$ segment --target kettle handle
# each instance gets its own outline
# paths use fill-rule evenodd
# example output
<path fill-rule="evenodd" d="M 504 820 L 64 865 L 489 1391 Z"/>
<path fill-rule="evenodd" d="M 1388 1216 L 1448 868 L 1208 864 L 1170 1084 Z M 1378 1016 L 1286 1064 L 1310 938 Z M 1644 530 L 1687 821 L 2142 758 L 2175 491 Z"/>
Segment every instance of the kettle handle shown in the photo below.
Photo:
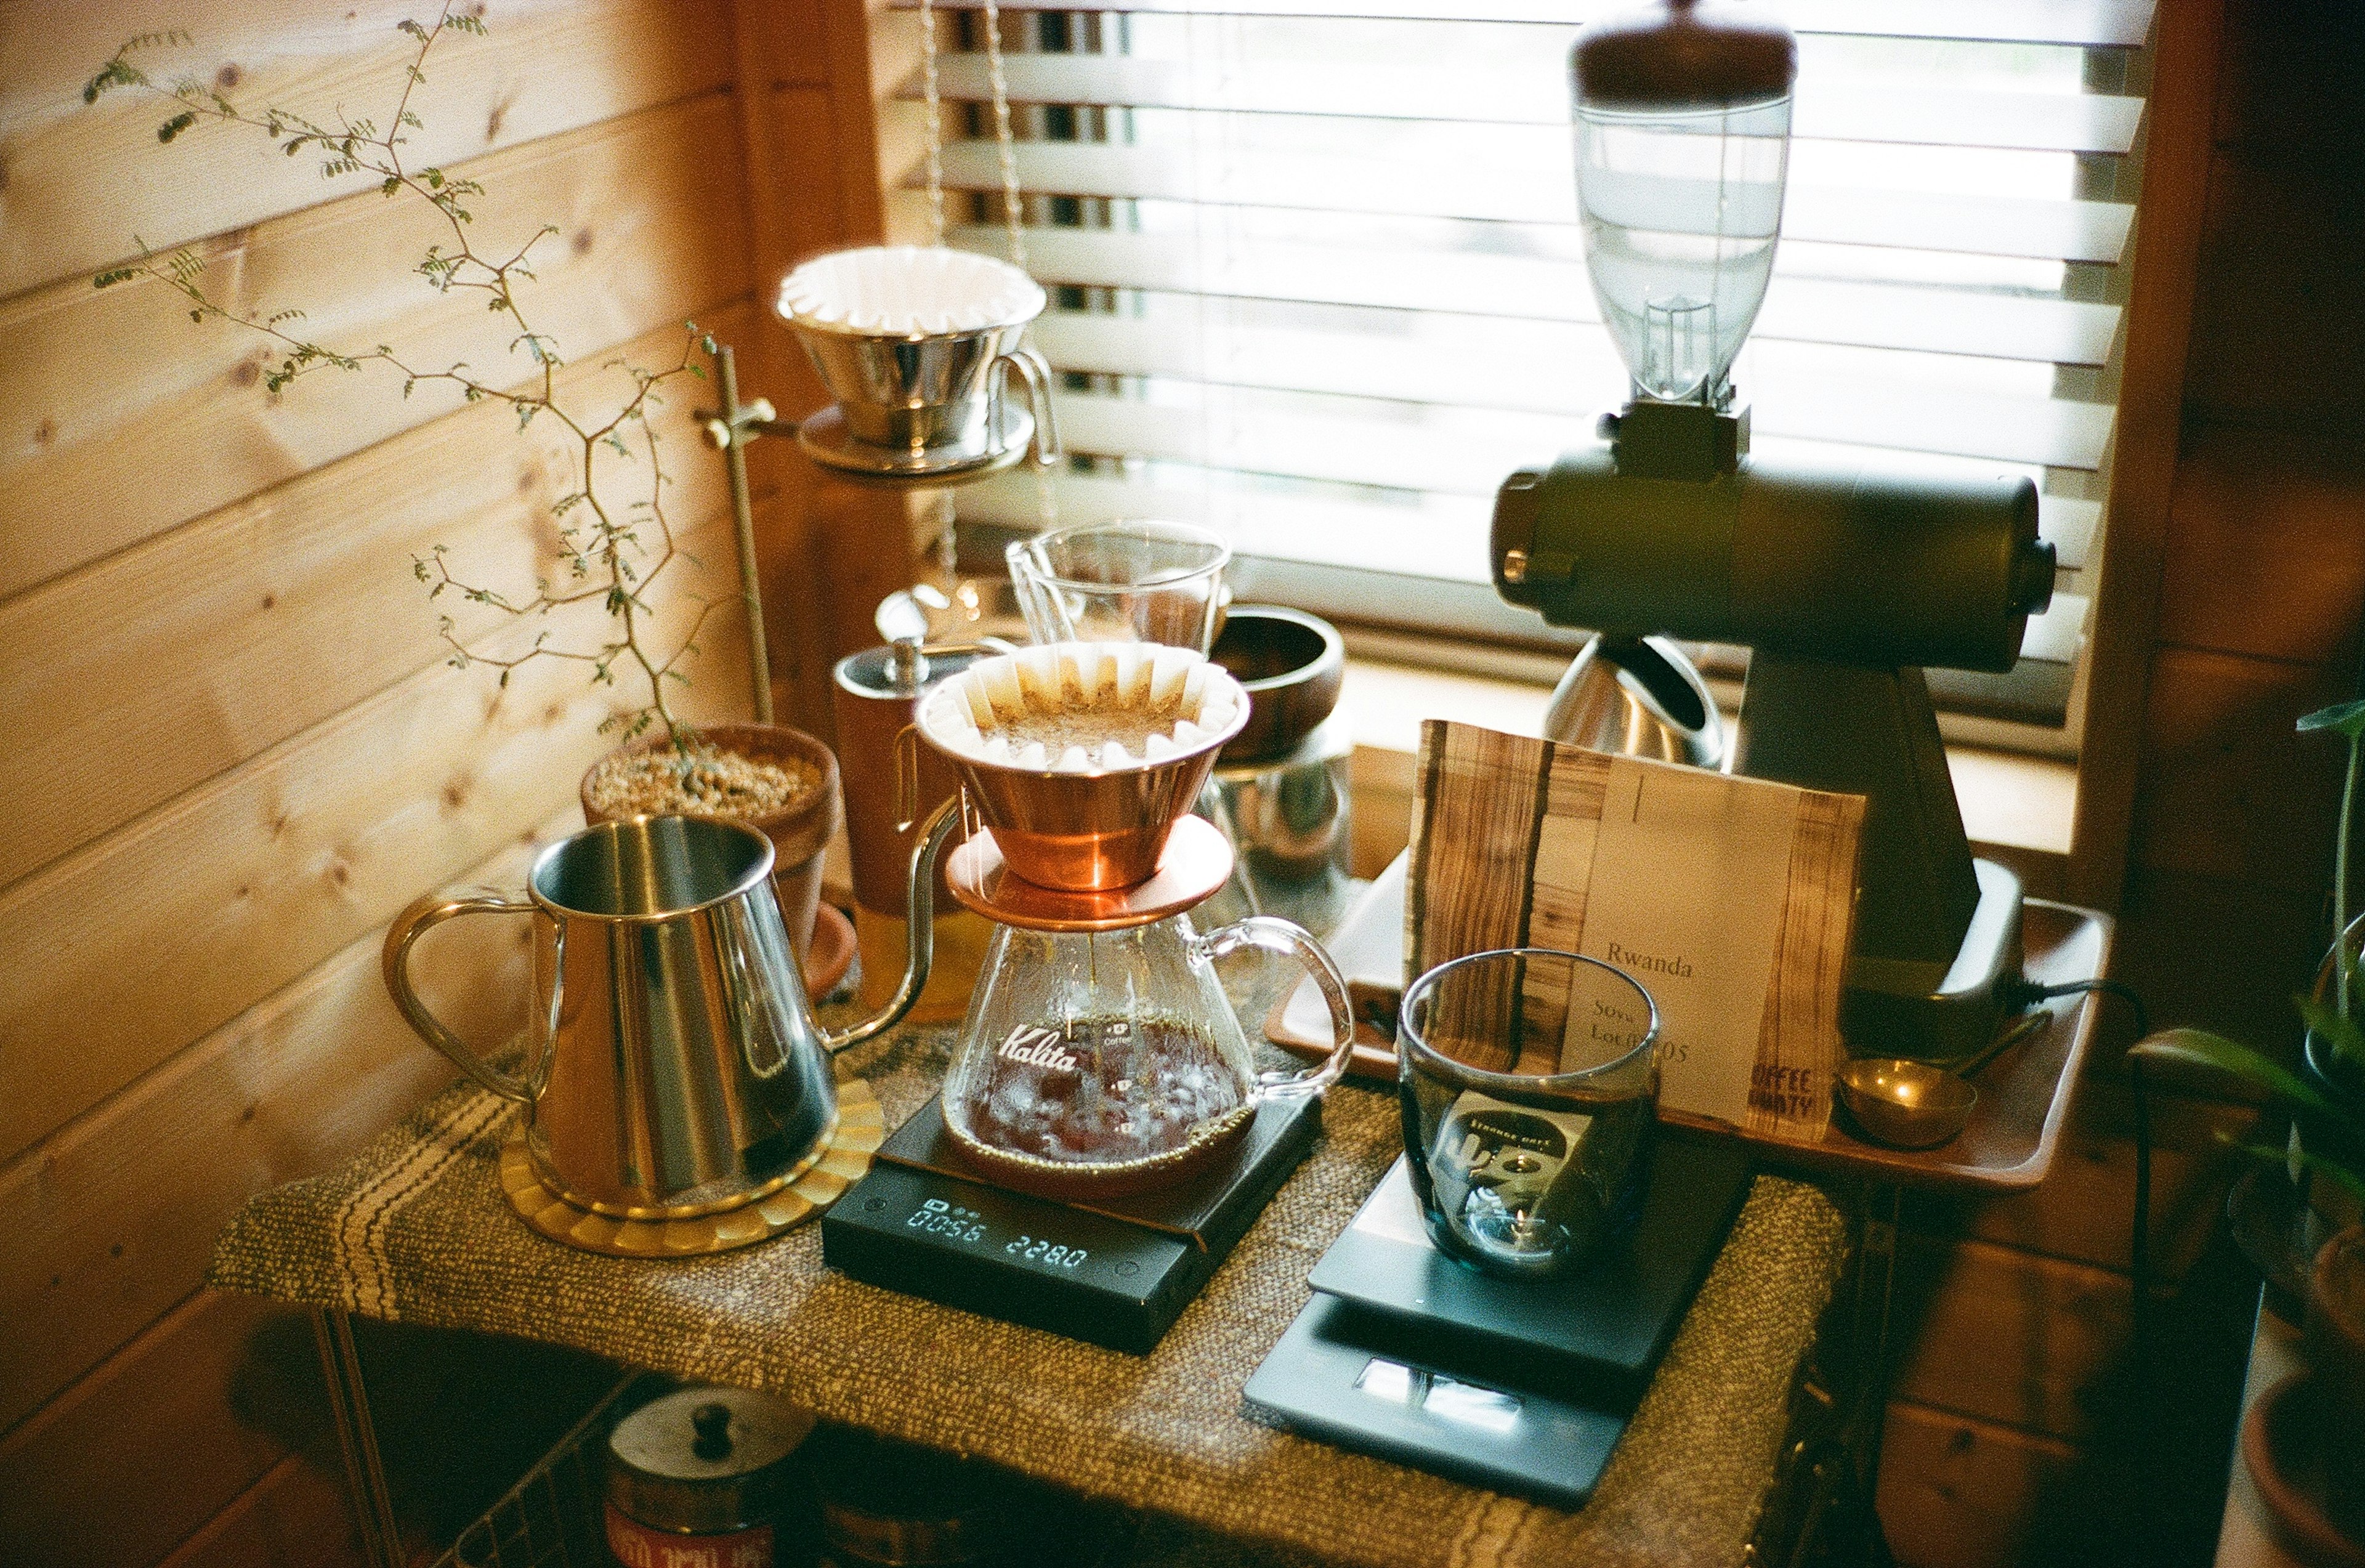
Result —
<path fill-rule="evenodd" d="M 1277 917 L 1255 915 L 1194 939 L 1193 952 L 1212 962 L 1240 950 L 1252 948 L 1295 958 L 1313 979 L 1329 1011 L 1336 1043 L 1322 1061 L 1293 1073 L 1269 1071 L 1258 1075 L 1259 1093 L 1270 1098 L 1297 1098 L 1318 1094 L 1339 1081 L 1347 1068 L 1355 1040 L 1355 1022 L 1346 981 L 1327 950 L 1302 926 Z"/>
<path fill-rule="evenodd" d="M 880 1012 L 841 1032 L 823 1032 L 822 1045 L 833 1056 L 879 1035 L 899 1024 L 917 1000 L 929 977 L 933 957 L 935 882 L 937 857 L 956 821 L 960 796 L 957 793 L 941 803 L 922 826 L 915 839 L 909 868 L 907 900 L 907 963 L 900 987 Z"/>
<path fill-rule="evenodd" d="M 386 986 L 408 1023 L 421 1038 L 449 1058 L 477 1084 L 507 1100 L 532 1104 L 534 1092 L 526 1082 L 488 1065 L 429 1010 L 412 987 L 408 966 L 409 952 L 420 936 L 444 921 L 465 914 L 532 913 L 537 909 L 529 898 L 480 888 L 454 895 L 430 893 L 412 902 L 389 926 L 382 950 L 382 970 Z M 555 990 L 552 1013 L 557 1010 Z"/>

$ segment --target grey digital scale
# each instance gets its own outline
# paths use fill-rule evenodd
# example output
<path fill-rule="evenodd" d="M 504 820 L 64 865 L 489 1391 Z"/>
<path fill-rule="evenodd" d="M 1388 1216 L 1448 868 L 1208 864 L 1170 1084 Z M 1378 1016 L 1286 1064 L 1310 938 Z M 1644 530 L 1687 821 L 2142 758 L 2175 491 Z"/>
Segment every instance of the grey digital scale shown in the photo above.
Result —
<path fill-rule="evenodd" d="M 1662 1133 L 1643 1204 L 1630 1239 L 1592 1271 L 1571 1278 L 1527 1281 L 1485 1276 L 1440 1252 L 1430 1244 L 1404 1161 L 1399 1159 L 1308 1277 L 1315 1296 L 1247 1383 L 1250 1406 L 1307 1435 L 1457 1479 L 1573 1508 L 1586 1499 L 1729 1229 L 1751 1179 L 1747 1153 L 1737 1145 Z"/>
<path fill-rule="evenodd" d="M 944 1127 L 940 1101 L 931 1100 L 880 1147 L 870 1170 L 827 1212 L 822 1223 L 824 1262 L 854 1278 L 959 1308 L 1138 1354 L 1150 1350 L 1243 1235 L 1308 1148 L 1318 1127 L 1318 1099 L 1265 1101 L 1229 1159 L 1169 1189 L 1093 1203 L 1063 1202 L 1009 1191 L 965 1164 Z"/>

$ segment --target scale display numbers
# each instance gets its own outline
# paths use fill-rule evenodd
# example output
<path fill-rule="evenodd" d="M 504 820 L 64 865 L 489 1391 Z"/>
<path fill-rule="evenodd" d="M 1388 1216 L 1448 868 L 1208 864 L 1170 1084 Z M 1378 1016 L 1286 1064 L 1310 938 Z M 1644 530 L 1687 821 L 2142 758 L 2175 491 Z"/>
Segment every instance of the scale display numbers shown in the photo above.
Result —
<path fill-rule="evenodd" d="M 1011 1258 L 1054 1271 L 1074 1271 L 1082 1266 L 1090 1255 L 1085 1248 L 1055 1243 L 1047 1238 L 1021 1232 L 1014 1239 L 1004 1240 L 995 1237 L 979 1211 L 929 1196 L 905 1220 L 906 1228 L 988 1251 L 996 1249 Z"/>

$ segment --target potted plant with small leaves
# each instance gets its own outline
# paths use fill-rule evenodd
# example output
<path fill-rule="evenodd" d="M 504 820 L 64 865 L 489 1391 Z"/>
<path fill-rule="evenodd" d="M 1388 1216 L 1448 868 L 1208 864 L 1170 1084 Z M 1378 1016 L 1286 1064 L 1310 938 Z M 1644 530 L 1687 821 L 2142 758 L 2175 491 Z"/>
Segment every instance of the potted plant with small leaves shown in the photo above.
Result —
<path fill-rule="evenodd" d="M 536 246 L 559 231 L 548 224 L 514 249 L 491 245 L 475 226 L 481 185 L 411 157 L 407 148 L 423 122 L 411 105 L 433 52 L 448 35 L 483 35 L 484 21 L 447 1 L 432 22 L 399 22 L 411 45 L 399 97 L 384 121 L 337 114 L 327 124 L 282 107 L 246 108 L 201 77 L 160 82 L 140 62 L 159 50 L 191 43 L 185 32 L 149 33 L 128 41 L 84 86 L 85 103 L 118 89 L 155 95 L 169 106 L 157 138 L 169 144 L 203 123 L 252 129 L 286 156 L 316 156 L 325 177 L 428 205 L 447 232 L 412 268 L 426 286 L 446 296 L 476 297 L 512 331 L 509 381 L 462 364 L 417 364 L 388 346 L 341 347 L 307 336 L 301 311 L 234 309 L 208 292 L 204 258 L 185 246 L 97 274 L 100 289 L 147 279 L 180 293 L 195 323 L 222 323 L 257 335 L 273 347 L 263 389 L 272 397 L 320 370 L 384 374 L 406 399 L 424 386 L 455 388 L 467 403 L 496 401 L 514 409 L 520 435 L 541 421 L 562 428 L 572 483 L 551 507 L 558 544 L 555 570 L 525 591 L 455 577 L 441 544 L 412 563 L 430 600 L 465 599 L 529 622 L 596 602 L 605 608 L 608 631 L 595 642 L 575 644 L 543 629 L 523 646 L 497 655 L 465 645 L 449 614 L 438 622 L 452 666 L 492 668 L 504 688 L 516 667 L 536 658 L 579 662 L 597 685 L 624 685 L 644 700 L 602 722 L 622 744 L 584 775 L 579 796 L 590 821 L 659 812 L 724 817 L 764 830 L 776 846 L 776 879 L 800 957 L 804 957 L 818 905 L 822 849 L 837 828 L 841 809 L 836 761 L 817 739 L 785 726 L 748 723 L 694 727 L 676 706 L 707 618 L 725 601 L 701 597 L 679 581 L 687 560 L 666 512 L 667 476 L 651 412 L 675 383 L 705 378 L 701 359 L 718 353 L 713 339 L 689 321 L 678 358 L 653 369 L 614 361 L 622 375 L 588 389 L 560 378 L 561 345 L 533 325 L 528 308 Z M 681 594 L 695 607 L 686 630 L 667 638 L 656 626 L 663 600 Z"/>
<path fill-rule="evenodd" d="M 2293 998 L 2307 1028 L 2306 1067 L 2297 1072 L 2245 1045 L 2202 1030 L 2174 1029 L 2152 1036 L 2132 1048 L 2143 1064 L 2238 1081 L 2262 1092 L 2291 1124 L 2284 1144 L 2258 1146 L 2251 1152 L 2287 1170 L 2293 1183 L 2306 1185 L 2314 1206 L 2345 1226 L 2322 1244 L 2304 1271 L 2306 1339 L 2311 1370 L 2260 1396 L 2244 1419 L 2243 1452 L 2262 1496 L 2291 1542 L 2315 1562 L 2365 1563 L 2365 1445 L 2355 1441 L 2356 1426 L 2365 1418 L 2365 1225 L 2358 1222 L 2365 1208 L 2365 1024 L 2358 1012 L 2365 983 L 2359 926 L 2348 914 L 2348 840 L 2365 739 L 2365 700 L 2312 712 L 2298 722 L 2301 731 L 2337 733 L 2349 747 L 2334 853 L 2335 942 L 2312 992 Z"/>

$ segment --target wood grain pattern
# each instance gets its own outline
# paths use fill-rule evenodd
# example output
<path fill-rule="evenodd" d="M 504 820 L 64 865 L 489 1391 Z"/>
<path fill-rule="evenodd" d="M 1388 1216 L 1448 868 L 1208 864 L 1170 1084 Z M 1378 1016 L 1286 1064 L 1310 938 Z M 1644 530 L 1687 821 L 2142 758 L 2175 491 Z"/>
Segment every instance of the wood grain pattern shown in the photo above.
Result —
<path fill-rule="evenodd" d="M 1447 959 L 1496 947 L 1536 946 L 1580 951 L 1596 843 L 1613 758 L 1604 754 L 1432 719 L 1422 725 L 1422 803 L 1416 827 L 1407 909 L 1407 980 Z M 1784 1143 L 1821 1140 L 1830 1117 L 1830 1076 L 1844 1055 L 1838 1026 L 1839 998 L 1854 929 L 1857 857 L 1864 809 L 1861 798 L 1794 791 L 1800 799 L 1771 990 L 1765 1003 L 1745 1136 Z M 1562 999 L 1531 977 L 1521 1019 L 1530 1036 L 1549 1035 L 1556 1065 Z M 1517 1070 L 1546 1070 L 1541 1055 L 1522 1051 Z M 1467 1004 L 1485 1012 L 1488 1003 L 1472 991 Z M 1687 1124 L 1698 1119 L 1663 1109 L 1663 1114 Z"/>
<path fill-rule="evenodd" d="M 247 1490 L 326 1419 L 314 1388 L 269 1378 L 258 1386 L 250 1369 L 258 1338 L 309 1346 L 310 1333 L 298 1310 L 256 1298 L 200 1291 L 177 1306 L 70 1393 L 0 1439 L 0 1560 L 61 1568 L 120 1568 L 156 1561 Z M 263 1367 L 305 1368 L 309 1359 L 298 1354 L 260 1357 Z"/>
<path fill-rule="evenodd" d="M 1538 830 L 1527 941 L 1533 945 L 1574 952 L 1581 949 L 1586 898 L 1608 776 L 1606 768 L 1592 765 L 1583 752 L 1564 747 L 1552 752 L 1544 819 Z"/>
<path fill-rule="evenodd" d="M 1889 1406 L 1877 1507 L 1896 1559 L 1915 1568 L 2000 1568 L 2026 1561 L 2029 1525 L 2043 1492 L 2072 1472 L 2079 1451 L 2067 1442 L 1900 1401 Z"/>
<path fill-rule="evenodd" d="M 0 700 L 41 744 L 0 755 L 0 794 L 16 803 L 0 846 L 1 886 L 447 655 L 436 619 L 448 613 L 464 644 L 495 633 L 509 618 L 449 592 L 432 605 L 411 563 L 443 543 L 455 576 L 530 597 L 536 578 L 565 579 L 550 504 L 577 487 L 581 446 L 548 420 L 520 434 L 509 409 L 488 402 L 375 446 L 0 604 Z M 652 423 L 667 475 L 667 516 L 688 532 L 728 508 L 723 463 L 693 428 L 694 389 L 674 397 Z M 595 407 L 630 396 L 623 374 L 595 363 L 569 368 L 568 382 Z M 601 481 L 623 496 L 647 493 L 647 455 L 636 431 L 631 465 L 602 451 Z M 665 327 L 622 347 L 638 364 L 678 362 L 684 343 L 679 330 Z M 745 326 L 753 311 L 736 307 L 715 316 L 721 327 Z M 124 747 L 143 757 L 137 771 L 118 765 Z"/>
<path fill-rule="evenodd" d="M 2020 1194 L 1956 1202 L 1919 1193 L 1908 1201 L 1907 1222 L 1922 1234 L 1968 1237 L 2030 1252 L 2124 1272 L 2130 1268 L 2135 1155 L 2130 1089 L 2117 1077 L 2090 1070 L 2052 1172 L 2043 1183 Z M 2180 1279 L 2215 1232 L 2230 1182 L 2248 1168 L 2237 1147 L 2257 1137 L 2259 1112 L 2249 1108 L 2155 1092 L 2150 1106 L 2152 1142 L 2152 1264 L 2166 1279 Z"/>
<path fill-rule="evenodd" d="M 738 101 L 746 161 L 747 267 L 762 313 L 757 326 L 739 340 L 742 386 L 760 389 L 786 417 L 801 417 L 824 404 L 824 390 L 793 335 L 768 308 L 779 281 L 798 263 L 841 242 L 842 224 L 828 148 L 834 132 L 819 0 L 801 0 L 790 7 L 736 6 Z M 777 710 L 787 720 L 829 739 L 832 716 L 830 668 L 837 650 L 830 633 L 820 532 L 806 503 L 814 480 L 814 466 L 790 441 L 758 441 L 745 452 L 752 488 L 777 500 L 760 522 L 757 545 L 765 566 L 766 601 L 790 611 L 767 622 Z"/>
<path fill-rule="evenodd" d="M 342 1476 L 331 1466 L 292 1452 L 163 1560 L 159 1568 L 368 1568 L 345 1498 Z"/>
<path fill-rule="evenodd" d="M 1414 846 L 1407 905 L 1413 940 L 1408 947 L 1410 977 L 1467 954 L 1526 945 L 1529 887 L 1546 803 L 1549 756 L 1536 742 L 1433 719 L 1422 725 L 1423 832 Z M 1560 1036 L 1545 1019 L 1525 1017 L 1509 997 L 1524 975 L 1490 969 L 1441 988 L 1421 1025 L 1423 1036 L 1455 1060 L 1489 1071 L 1536 1070 L 1528 1061 L 1548 1051 L 1556 1066 Z M 1517 1032 L 1503 1025 L 1516 1016 L 1526 1025 Z"/>
<path fill-rule="evenodd" d="M 2323 886 L 2295 890 L 2138 866 L 2130 872 L 2126 902 L 2124 956 L 2115 971 L 2142 994 L 2155 1019 L 2209 1029 L 2291 1058 L 2300 1043 L 2300 1026 L 2290 998 L 2311 985 L 2328 940 Z"/>
<path fill-rule="evenodd" d="M 23 41 L 30 55 L 0 101 L 0 161 L 9 172 L 0 196 L 0 296 L 96 269 L 136 253 L 134 233 L 159 250 L 300 209 L 357 188 L 356 181 L 323 182 L 317 158 L 275 156 L 256 131 L 205 123 L 162 149 L 155 133 L 167 110 L 132 92 L 115 92 L 85 108 L 80 86 L 130 33 L 166 23 L 195 35 L 194 45 L 143 57 L 151 74 L 167 81 L 190 73 L 224 87 L 241 105 L 276 105 L 332 124 L 338 110 L 387 120 L 416 47 L 394 27 L 419 7 L 386 0 L 358 0 L 331 9 L 284 0 L 255 7 L 232 0 L 200 0 L 165 17 L 108 6 L 52 8 L 35 0 L 13 0 L 0 15 L 0 37 Z M 587 0 L 580 5 L 487 5 L 488 37 L 441 41 L 413 107 L 425 125 L 404 152 L 420 164 L 448 163 L 710 91 L 729 80 L 730 41 L 724 0 Z M 105 201 L 91 200 L 95 170 L 123 171 Z"/>
<path fill-rule="evenodd" d="M 2080 774 L 2067 896 L 2075 903 L 2116 910 L 2129 857 L 2142 741 L 2127 716 L 2143 709 L 2156 634 L 2168 519 L 2181 428 L 2224 14 L 2224 0 L 2191 0 L 2160 8 L 2157 15 L 2142 158 L 2144 185 L 2131 258 L 2117 417 L 2104 470 L 2110 484 L 2102 565 L 2098 577 L 2080 741 Z"/>
<path fill-rule="evenodd" d="M 14 1326 L 0 1373 L 0 1431 L 14 1424 L 198 1286 L 216 1234 L 243 1200 L 273 1185 L 331 1170 L 454 1077 L 454 1069 L 417 1039 L 387 997 L 379 973 L 379 927 L 0 1169 L 0 1202 L 26 1219 L 16 1244 L 0 1257 L 0 1318 Z M 519 920 L 505 941 L 484 930 L 454 942 L 423 942 L 417 972 L 423 997 L 467 1040 L 503 1040 L 523 1024 L 530 974 L 529 923 Z M 457 879 L 516 886 L 530 855 L 526 845 L 511 844 Z M 545 843 L 581 823 L 573 804 L 525 836 Z"/>
<path fill-rule="evenodd" d="M 1777 931 L 1772 991 L 1762 1021 L 1746 1130 L 1766 1137 L 1794 1137 L 1806 1128 L 1818 1137 L 1831 1117 L 1832 1076 L 1844 1058 L 1839 1023 L 1840 1002 L 1854 934 L 1858 866 L 1866 803 L 1861 797 L 1802 791 L 1792 840 L 1788 891 Z"/>
<path fill-rule="evenodd" d="M 2353 447 L 2365 410 L 2365 394 L 2357 386 L 2355 366 L 2365 347 L 2365 312 L 2352 289 L 2358 220 L 2347 204 L 2365 174 L 2351 138 L 2335 137 L 2321 152 L 2298 136 L 2214 156 L 2209 172 L 2206 228 L 2197 268 L 2205 282 L 2196 299 L 2186 398 L 2190 418 L 2241 430 L 2303 432 Z M 2343 56 L 2353 64 L 2365 48 L 2352 16 L 2346 18 L 2348 37 L 2337 41 L 2315 28 L 2288 36 L 2293 48 L 2280 56 L 2286 67 L 2296 54 Z M 2278 81 L 2275 97 L 2287 105 L 2297 98 L 2293 78 Z M 2303 320 L 2304 331 L 2260 330 L 2261 323 Z"/>
<path fill-rule="evenodd" d="M 18 590 L 464 407 L 457 389 L 428 382 L 406 398 L 390 369 L 317 370 L 275 396 L 263 391 L 261 371 L 277 361 L 262 337 L 220 321 L 193 325 L 179 294 L 146 279 L 97 292 L 83 274 L 0 305 L 0 358 L 14 373 L 0 381 L 0 483 L 21 510 L 50 524 L 0 532 L 0 594 Z M 612 349 L 743 294 L 738 169 L 712 149 L 734 139 L 734 114 L 728 95 L 714 93 L 474 161 L 462 172 L 487 184 L 480 244 L 522 244 L 545 221 L 561 230 L 536 245 L 538 281 L 520 286 L 528 316 L 574 364 L 595 369 Z M 231 310 L 308 312 L 297 330 L 323 342 L 363 350 L 382 342 L 420 368 L 465 364 L 488 384 L 512 385 L 536 376 L 509 325 L 473 294 L 439 295 L 412 271 L 430 243 L 450 241 L 423 204 L 367 192 L 201 243 L 208 291 Z"/>
<path fill-rule="evenodd" d="M 2365 443 L 2342 443 L 2303 433 L 2204 428 L 2193 435 L 2180 464 L 2164 566 L 2159 637 L 2180 646 L 2294 663 L 2352 664 L 2365 598 Z"/>
<path fill-rule="evenodd" d="M 2164 646 L 2155 654 L 2144 717 L 2145 773 L 2136 804 L 2137 856 L 2144 866 L 2305 893 L 2322 890 L 2328 882 L 2340 771 L 2345 756 L 2337 739 L 2297 734 L 2294 722 L 2304 713 L 2353 694 L 2352 672 Z"/>
<path fill-rule="evenodd" d="M 2128 1344 L 2132 1294 L 2128 1278 L 2116 1272 L 1977 1241 L 1952 1243 L 1909 1238 L 1900 1246 L 1898 1321 L 1912 1327 L 1900 1337 L 1892 1397 L 2068 1439 L 2086 1438 L 2093 1425 L 2082 1396 L 2102 1379 Z"/>
<path fill-rule="evenodd" d="M 328 957 L 429 886 L 481 859 L 525 823 L 543 821 L 575 793 L 578 774 L 611 743 L 595 732 L 601 719 L 635 702 L 625 689 L 589 687 L 581 666 L 546 659 L 521 668 L 504 692 L 487 671 L 432 667 L 53 865 L 0 896 L 0 947 L 18 960 L 0 970 L 0 1033 L 12 1047 L 0 1060 L 0 1149 L 13 1153 Z M 734 612 L 711 621 L 687 710 L 692 718 L 736 717 L 745 712 L 745 667 Z M 712 528 L 689 542 L 706 564 L 684 587 L 729 591 L 728 529 Z M 679 629 L 696 607 L 677 599 L 657 620 Z M 516 649 L 531 628 L 506 627 L 490 647 Z M 585 629 L 555 616 L 555 638 Z M 578 607 L 597 627 L 597 603 Z"/>

